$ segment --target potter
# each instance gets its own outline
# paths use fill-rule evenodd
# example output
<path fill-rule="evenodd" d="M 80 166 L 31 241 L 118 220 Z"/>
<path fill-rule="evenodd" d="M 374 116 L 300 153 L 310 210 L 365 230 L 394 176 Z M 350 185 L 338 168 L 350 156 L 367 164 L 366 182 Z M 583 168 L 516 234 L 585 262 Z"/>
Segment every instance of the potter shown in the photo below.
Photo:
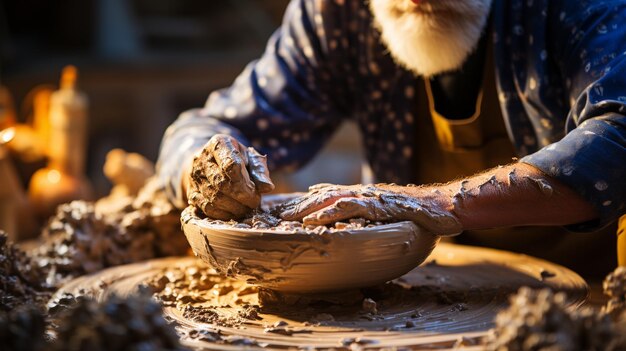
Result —
<path fill-rule="evenodd" d="M 208 216 L 212 218 L 226 220 L 234 218 L 240 218 L 259 206 L 261 201 L 260 194 L 273 190 L 274 186 L 269 177 L 265 157 L 252 148 L 246 148 L 232 137 L 225 135 L 216 135 L 209 142 L 206 148 L 198 155 L 193 160 L 190 179 L 185 179 L 188 187 L 186 193 L 191 204 L 199 208 Z"/>
<path fill-rule="evenodd" d="M 544 257 L 590 272 L 597 263 L 597 274 L 614 266 L 613 247 L 606 247 L 607 238 L 614 236 L 615 228 L 610 226 L 626 211 L 626 171 L 623 165 L 626 155 L 626 72 L 624 67 L 626 2 L 516 1 L 466 0 L 455 1 L 423 0 L 322 1 L 291 0 L 282 25 L 270 39 L 266 51 L 240 74 L 231 87 L 213 92 L 203 108 L 186 111 L 169 128 L 163 140 L 157 172 L 172 201 L 182 210 L 190 200 L 210 217 L 220 219 L 241 218 L 258 204 L 260 196 L 271 189 L 269 176 L 275 169 L 301 167 L 311 159 L 341 122 L 350 119 L 360 125 L 366 160 L 374 177 L 360 181 L 363 185 L 319 187 L 284 208 L 283 219 L 325 224 L 356 217 L 388 221 L 409 220 L 439 235 L 459 234 L 455 241 L 483 245 L 493 245 Z M 566 244 L 573 237 L 564 228 L 593 232 L 577 250 Z M 225 181 L 211 173 L 222 169 Z M 251 147 L 265 157 L 253 156 Z"/>

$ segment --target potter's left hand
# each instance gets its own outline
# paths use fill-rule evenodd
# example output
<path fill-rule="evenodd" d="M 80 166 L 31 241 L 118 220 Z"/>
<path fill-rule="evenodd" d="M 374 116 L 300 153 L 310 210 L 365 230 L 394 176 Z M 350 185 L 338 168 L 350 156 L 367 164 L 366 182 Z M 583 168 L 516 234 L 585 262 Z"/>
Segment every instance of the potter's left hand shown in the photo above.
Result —
<path fill-rule="evenodd" d="M 467 178 L 457 180 L 444 184 L 435 184 L 428 186 L 402 186 L 387 184 L 343 186 L 323 184 L 312 187 L 308 194 L 280 206 L 277 210 L 284 220 L 303 220 L 304 224 L 317 225 L 327 224 L 350 218 L 360 217 L 376 221 L 394 221 L 409 220 L 438 235 L 451 235 L 466 230 L 470 230 L 527 225 L 566 225 L 586 222 L 597 218 L 598 214 L 594 207 L 584 198 L 566 185 L 546 175 L 534 166 L 522 163 L 515 163 L 494 168 Z"/>
<path fill-rule="evenodd" d="M 276 208 L 283 220 L 302 220 L 305 225 L 324 225 L 351 218 L 364 218 L 374 221 L 399 221 L 408 220 L 436 234 L 443 235 L 459 234 L 462 230 L 462 226 L 456 217 L 451 211 L 451 206 L 442 200 L 446 198 L 439 195 L 438 190 L 434 187 L 401 186 L 390 184 L 360 185 L 345 186 L 328 184 L 321 184 L 310 187 L 308 193 Z"/>

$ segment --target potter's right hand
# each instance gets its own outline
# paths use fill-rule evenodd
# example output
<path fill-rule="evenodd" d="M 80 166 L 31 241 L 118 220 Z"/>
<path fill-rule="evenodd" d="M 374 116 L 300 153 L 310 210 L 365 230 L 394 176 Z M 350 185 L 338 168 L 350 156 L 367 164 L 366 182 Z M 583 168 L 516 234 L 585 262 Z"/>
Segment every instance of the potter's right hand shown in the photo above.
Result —
<path fill-rule="evenodd" d="M 265 156 L 260 154 L 253 148 L 244 146 L 234 138 L 228 135 L 218 134 L 211 138 L 201 151 L 194 158 L 191 169 L 187 174 L 183 184 L 190 205 L 194 205 L 205 213 L 209 218 L 223 220 L 227 220 L 241 218 L 260 205 L 261 194 L 269 192 L 275 188 L 270 178 Z"/>

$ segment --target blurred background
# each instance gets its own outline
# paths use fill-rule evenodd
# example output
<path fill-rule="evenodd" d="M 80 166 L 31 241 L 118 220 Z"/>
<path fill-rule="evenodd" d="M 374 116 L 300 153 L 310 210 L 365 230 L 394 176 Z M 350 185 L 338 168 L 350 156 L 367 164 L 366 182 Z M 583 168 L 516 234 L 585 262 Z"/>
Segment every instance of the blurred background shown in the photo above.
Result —
<path fill-rule="evenodd" d="M 37 123 L 35 99 L 42 90 L 58 90 L 62 68 L 73 64 L 78 70 L 77 88 L 88 98 L 85 173 L 93 188 L 92 197 L 97 199 L 107 194 L 112 186 L 101 171 L 107 152 L 115 147 L 143 155 L 152 161 L 156 161 L 161 138 L 166 128 L 184 110 L 202 106 L 211 91 L 228 86 L 249 61 L 260 56 L 270 35 L 279 26 L 288 0 L 236 0 L 214 1 L 188 0 L 1 0 L 0 5 L 0 83 L 3 87 L 0 109 L 6 117 L 0 117 L 0 132 L 11 124 L 30 126 Z M 320 182 L 349 183 L 359 182 L 361 173 L 360 140 L 354 125 L 347 125 L 338 132 L 333 141 L 310 165 L 296 173 L 273 174 L 280 192 L 305 190 L 309 185 Z M 46 160 L 14 153 L 10 157 L 19 179 L 1 185 L 9 188 L 20 187 L 25 191 L 36 170 L 46 166 Z M 0 192 L 0 211 L 12 201 L 11 195 Z M 14 135 L 0 134 L 6 141 Z"/>
<path fill-rule="evenodd" d="M 139 153 L 155 162 L 162 135 L 167 126 L 184 110 L 202 106 L 211 91 L 229 85 L 248 62 L 262 54 L 267 39 L 280 24 L 288 0 L 235 0 L 213 1 L 189 0 L 2 0 L 0 7 L 0 82 L 12 98 L 17 123 L 32 123 L 34 91 L 43 88 L 57 89 L 62 68 L 70 63 L 78 68 L 78 87 L 89 98 L 86 162 L 86 172 L 93 185 L 96 197 L 107 194 L 111 186 L 101 171 L 107 153 L 113 147 Z M 305 190 L 308 185 L 319 182 L 354 183 L 360 180 L 359 136 L 354 125 L 348 125 L 340 130 L 329 147 L 304 170 L 294 174 L 275 175 L 280 191 Z M 27 186 L 30 173 L 19 167 L 22 186 Z"/>

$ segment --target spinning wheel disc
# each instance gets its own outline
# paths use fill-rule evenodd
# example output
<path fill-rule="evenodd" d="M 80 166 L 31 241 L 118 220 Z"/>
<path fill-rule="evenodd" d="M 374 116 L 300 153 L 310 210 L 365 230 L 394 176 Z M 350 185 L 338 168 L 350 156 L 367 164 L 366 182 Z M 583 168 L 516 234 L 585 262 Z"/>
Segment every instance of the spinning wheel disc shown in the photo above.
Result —
<path fill-rule="evenodd" d="M 570 307 L 576 307 L 583 303 L 587 295 L 587 286 L 582 278 L 566 268 L 533 257 L 496 250 L 441 243 L 433 252 L 426 263 L 389 284 L 357 291 L 312 297 L 285 295 L 275 296 L 243 282 L 221 277 L 194 257 L 169 258 L 111 268 L 91 275 L 78 278 L 66 284 L 56 295 L 66 293 L 88 295 L 100 300 L 111 294 L 126 295 L 136 291 L 141 284 L 150 284 L 163 304 L 166 317 L 177 323 L 177 329 L 183 344 L 195 349 L 234 349 L 242 345 L 267 349 L 348 347 L 355 344 L 363 348 L 403 347 L 436 348 L 452 347 L 461 338 L 479 340 L 493 325 L 493 320 L 497 312 L 507 305 L 508 296 L 522 286 L 537 288 L 547 287 L 568 293 Z M 263 305 L 258 308 L 260 294 Z"/>

